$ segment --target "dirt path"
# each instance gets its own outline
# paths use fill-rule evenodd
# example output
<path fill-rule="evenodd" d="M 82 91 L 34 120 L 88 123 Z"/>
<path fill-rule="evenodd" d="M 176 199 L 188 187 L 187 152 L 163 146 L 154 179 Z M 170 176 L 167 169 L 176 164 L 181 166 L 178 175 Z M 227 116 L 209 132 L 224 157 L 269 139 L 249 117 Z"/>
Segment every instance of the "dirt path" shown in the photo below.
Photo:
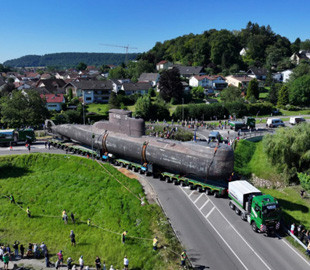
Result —
<path fill-rule="evenodd" d="M 157 198 L 157 196 L 153 188 L 145 178 L 144 175 L 140 175 L 124 168 L 118 168 L 118 170 L 126 176 L 132 179 L 137 179 L 140 183 L 142 186 L 148 202 L 150 204 L 158 203 Z M 151 177 L 150 178 L 151 180 Z"/>

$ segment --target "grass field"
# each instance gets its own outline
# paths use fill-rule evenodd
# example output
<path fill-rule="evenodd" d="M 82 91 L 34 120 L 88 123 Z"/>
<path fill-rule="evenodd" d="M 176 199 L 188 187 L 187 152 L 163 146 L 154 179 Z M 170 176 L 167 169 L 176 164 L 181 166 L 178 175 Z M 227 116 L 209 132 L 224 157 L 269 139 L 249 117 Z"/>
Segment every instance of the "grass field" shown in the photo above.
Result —
<path fill-rule="evenodd" d="M 24 244 L 44 241 L 55 259 L 55 254 L 63 249 L 65 260 L 69 255 L 77 262 L 78 258 L 83 254 L 86 265 L 94 265 L 95 256 L 99 256 L 107 265 L 111 264 L 120 269 L 122 265 L 124 255 L 128 256 L 130 263 L 130 269 L 177 269 L 176 264 L 180 260 L 171 250 L 179 253 L 181 248 L 173 233 L 169 224 L 158 206 L 148 204 L 141 206 L 140 201 L 110 176 L 94 161 L 74 156 L 42 154 L 32 154 L 28 155 L 8 156 L 0 157 L 0 183 L 1 203 L 0 216 L 1 242 L 12 244 L 16 239 Z M 106 163 L 104 167 L 116 177 L 137 196 L 143 196 L 143 189 L 137 180 L 128 178 Z M 78 222 L 74 225 L 70 222 L 66 225 L 62 222 L 61 215 L 63 209 L 74 213 Z M 18 205 L 24 209 L 29 205 L 33 218 L 28 218 L 24 211 L 2 195 L 13 194 Z M 152 239 L 156 234 L 159 238 L 160 245 L 166 245 L 170 249 L 161 249 L 157 252 L 152 251 Z M 76 248 L 71 246 L 69 236 L 71 228 L 75 232 L 77 244 Z M 128 239 L 123 246 L 120 235 L 124 230 L 128 230 Z M 90 217 L 92 224 L 99 225 L 102 229 L 92 226 L 87 226 L 86 221 Z M 142 237 L 148 240 L 133 239 L 129 237 Z"/>
<path fill-rule="evenodd" d="M 98 114 L 105 115 L 106 115 L 109 109 L 109 104 L 97 104 L 94 103 L 87 105 L 88 106 L 87 111 L 90 112 L 94 112 Z"/>

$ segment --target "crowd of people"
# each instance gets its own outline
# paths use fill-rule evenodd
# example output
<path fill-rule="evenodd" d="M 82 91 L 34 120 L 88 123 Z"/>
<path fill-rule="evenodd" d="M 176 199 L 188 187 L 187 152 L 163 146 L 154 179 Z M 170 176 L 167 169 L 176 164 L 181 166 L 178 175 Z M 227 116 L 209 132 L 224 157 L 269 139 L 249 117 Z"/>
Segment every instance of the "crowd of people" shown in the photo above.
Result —
<path fill-rule="evenodd" d="M 297 227 L 295 223 L 292 223 L 290 229 L 291 234 L 295 235 L 301 242 L 307 246 L 306 253 L 309 257 L 310 255 L 310 230 L 306 230 L 304 226 L 301 224 L 300 223 Z"/>

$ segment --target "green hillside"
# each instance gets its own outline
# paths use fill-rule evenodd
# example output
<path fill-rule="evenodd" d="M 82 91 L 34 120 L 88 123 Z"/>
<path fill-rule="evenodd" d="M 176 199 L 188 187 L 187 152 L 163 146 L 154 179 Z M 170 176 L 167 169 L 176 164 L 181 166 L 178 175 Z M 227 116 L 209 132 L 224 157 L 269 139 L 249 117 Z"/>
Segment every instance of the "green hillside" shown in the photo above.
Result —
<path fill-rule="evenodd" d="M 17 67 L 42 67 L 46 66 L 57 67 L 61 68 L 64 67 L 75 67 L 81 62 L 82 62 L 88 65 L 100 66 L 105 65 L 119 65 L 124 62 L 126 55 L 122 53 L 83 53 L 69 52 L 67 53 L 60 53 L 46 54 L 41 56 L 39 55 L 28 55 L 15 59 L 9 60 L 3 63 L 4 66 Z M 137 58 L 138 54 L 136 53 L 128 53 L 128 60 L 133 60 Z"/>
<path fill-rule="evenodd" d="M 111 264 L 120 269 L 125 255 L 129 258 L 131 269 L 176 269 L 176 264 L 179 258 L 170 249 L 180 253 L 181 249 L 165 217 L 158 206 L 148 204 L 141 206 L 140 201 L 135 196 L 143 196 L 143 189 L 137 180 L 126 177 L 111 166 L 107 164 L 103 166 L 122 182 L 133 194 L 129 192 L 110 176 L 94 161 L 74 156 L 43 154 L 31 154 L 29 155 L 8 156 L 0 157 L 0 187 L 1 199 L 0 218 L 1 242 L 12 244 L 16 239 L 24 244 L 45 242 L 50 251 L 54 256 L 51 261 L 55 261 L 55 255 L 59 250 L 63 250 L 65 261 L 70 255 L 77 263 L 79 256 L 83 255 L 86 265 L 93 265 L 95 256 L 100 256 L 107 264 Z M 66 226 L 60 217 L 64 208 L 69 214 L 73 211 L 77 220 L 75 226 L 70 220 Z M 161 249 L 155 253 L 152 249 L 152 239 L 156 234 L 159 238 L 160 244 L 168 245 L 169 249 Z M 76 236 L 77 246 L 72 248 L 70 241 L 70 230 L 74 230 Z M 124 246 L 121 242 L 121 234 L 124 230 L 128 230 L 128 239 Z M 10 203 L 9 199 L 4 196 L 9 194 L 14 194 L 17 205 Z M 29 207 L 34 218 L 28 218 L 24 210 Z M 87 226 L 86 222 L 89 217 L 94 226 Z"/>

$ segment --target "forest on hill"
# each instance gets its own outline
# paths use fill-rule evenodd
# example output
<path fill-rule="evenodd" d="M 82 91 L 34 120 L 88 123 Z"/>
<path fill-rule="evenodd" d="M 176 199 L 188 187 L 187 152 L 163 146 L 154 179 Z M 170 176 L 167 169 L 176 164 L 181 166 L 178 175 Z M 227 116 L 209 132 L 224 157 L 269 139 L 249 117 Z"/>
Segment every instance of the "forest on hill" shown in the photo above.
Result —
<path fill-rule="evenodd" d="M 82 53 L 70 52 L 68 53 L 60 53 L 46 54 L 41 56 L 39 55 L 28 55 L 15 59 L 4 62 L 4 66 L 15 67 L 51 67 L 66 68 L 75 67 L 81 62 L 94 66 L 111 65 L 119 65 L 126 61 L 126 54 L 122 53 Z M 137 59 L 138 53 L 130 53 L 127 55 L 128 61 Z"/>
<path fill-rule="evenodd" d="M 209 74 L 221 72 L 228 73 L 235 73 L 248 67 L 253 66 L 271 68 L 275 70 L 282 70 L 293 67 L 289 58 L 292 54 L 297 52 L 302 49 L 306 50 L 310 50 L 310 40 L 301 41 L 298 37 L 293 43 L 286 37 L 280 35 L 273 32 L 270 26 L 260 26 L 256 23 L 249 22 L 244 29 L 234 31 L 210 29 L 201 34 L 190 34 L 182 36 L 162 42 L 157 42 L 153 48 L 147 52 L 141 54 L 138 58 L 149 62 L 155 64 L 162 60 L 166 60 L 184 65 L 203 66 Z M 245 55 L 240 55 L 241 49 L 245 49 Z"/>

